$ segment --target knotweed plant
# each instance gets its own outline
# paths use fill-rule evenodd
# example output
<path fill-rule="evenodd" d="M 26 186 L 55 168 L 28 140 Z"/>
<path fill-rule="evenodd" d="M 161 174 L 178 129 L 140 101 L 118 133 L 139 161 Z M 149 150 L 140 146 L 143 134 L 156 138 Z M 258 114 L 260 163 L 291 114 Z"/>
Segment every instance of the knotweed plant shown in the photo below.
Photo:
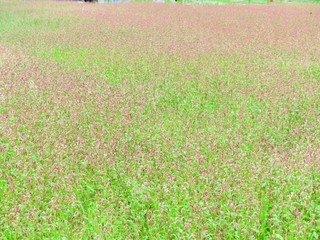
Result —
<path fill-rule="evenodd" d="M 320 5 L 298 4 L 200 6 L 149 3 L 97 4 L 81 4 L 73 2 L 0 1 L 0 239 L 238 239 L 318 239 L 320 235 Z"/>

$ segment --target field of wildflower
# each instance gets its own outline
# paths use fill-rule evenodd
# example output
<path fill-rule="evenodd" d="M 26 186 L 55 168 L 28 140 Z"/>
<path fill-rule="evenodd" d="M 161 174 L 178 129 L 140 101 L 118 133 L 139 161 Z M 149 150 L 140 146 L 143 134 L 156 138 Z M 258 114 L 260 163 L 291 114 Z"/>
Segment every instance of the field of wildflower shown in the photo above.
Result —
<path fill-rule="evenodd" d="M 74 2 L 54 2 L 8 1 L 0 0 L 0 239 L 320 239 L 320 6 L 315 4 L 288 4 L 201 6 L 157 3 L 81 4 Z"/>

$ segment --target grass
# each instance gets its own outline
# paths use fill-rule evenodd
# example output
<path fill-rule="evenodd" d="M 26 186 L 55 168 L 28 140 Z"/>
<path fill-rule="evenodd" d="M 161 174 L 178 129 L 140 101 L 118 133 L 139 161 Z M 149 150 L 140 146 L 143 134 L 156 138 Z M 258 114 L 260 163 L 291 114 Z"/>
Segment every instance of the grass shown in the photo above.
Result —
<path fill-rule="evenodd" d="M 0 239 L 119 239 L 128 238 L 151 239 L 185 238 L 215 239 L 318 239 L 320 234 L 319 173 L 320 148 L 319 35 L 320 10 L 317 4 L 299 4 L 200 6 L 147 3 L 129 3 L 112 5 L 84 4 L 69 2 L 40 2 L 2 1 L 0 9 L 0 164 Z"/>

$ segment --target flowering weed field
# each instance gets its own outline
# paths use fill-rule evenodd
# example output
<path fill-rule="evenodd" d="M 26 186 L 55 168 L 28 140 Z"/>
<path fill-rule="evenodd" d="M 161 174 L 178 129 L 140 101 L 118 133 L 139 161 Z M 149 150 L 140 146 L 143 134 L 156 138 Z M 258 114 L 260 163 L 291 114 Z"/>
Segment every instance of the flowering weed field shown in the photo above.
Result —
<path fill-rule="evenodd" d="M 306 4 L 243 5 L 231 6 L 199 6 L 149 3 L 130 3 L 105 5 L 56 2 L 0 1 L 0 239 L 265 239 L 320 239 L 320 5 Z"/>

